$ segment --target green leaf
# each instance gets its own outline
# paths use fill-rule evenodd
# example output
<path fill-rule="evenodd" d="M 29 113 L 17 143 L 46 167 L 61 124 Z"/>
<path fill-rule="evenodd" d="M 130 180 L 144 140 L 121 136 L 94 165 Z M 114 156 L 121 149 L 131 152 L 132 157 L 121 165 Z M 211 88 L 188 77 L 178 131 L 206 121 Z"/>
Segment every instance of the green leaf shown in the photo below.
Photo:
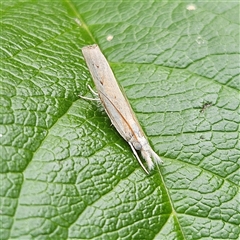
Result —
<path fill-rule="evenodd" d="M 1 155 L 1 216 L 0 233 L 1 239 L 172 239 L 238 239 L 240 218 L 239 211 L 239 121 L 239 3 L 231 1 L 226 2 L 172 1 L 52 1 L 7 1 L 1 0 L 1 123 L 0 127 Z M 138 164 L 128 145 L 115 130 L 100 104 L 79 98 L 78 94 L 92 97 L 86 85 L 93 83 L 81 53 L 82 46 L 98 43 L 111 66 L 118 81 L 122 85 L 137 116 L 153 148 L 164 161 L 164 165 L 156 168 L 148 177 Z"/>

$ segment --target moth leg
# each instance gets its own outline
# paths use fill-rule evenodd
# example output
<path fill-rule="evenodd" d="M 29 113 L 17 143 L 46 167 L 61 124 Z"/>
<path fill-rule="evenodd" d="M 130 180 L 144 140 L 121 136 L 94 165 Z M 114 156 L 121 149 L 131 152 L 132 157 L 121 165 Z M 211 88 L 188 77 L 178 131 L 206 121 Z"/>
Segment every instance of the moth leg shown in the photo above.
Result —
<path fill-rule="evenodd" d="M 98 93 L 97 93 L 92 89 L 90 85 L 88 85 L 89 90 L 95 95 L 98 96 Z"/>
<path fill-rule="evenodd" d="M 100 101 L 100 99 L 98 98 L 91 98 L 80 95 L 78 96 L 81 98 L 87 100 L 96 101 Z M 88 85 L 89 90 L 93 93 L 93 94 L 98 96 L 98 94 L 92 89 L 90 85 Z"/>
<path fill-rule="evenodd" d="M 95 101 L 100 101 L 100 99 L 96 98 L 91 98 L 79 95 L 78 94 L 79 97 L 86 100 Z"/>
<path fill-rule="evenodd" d="M 141 161 L 136 151 L 131 142 L 128 142 L 128 143 L 130 146 L 134 154 L 140 165 L 147 174 L 149 174 L 149 173 Z"/>

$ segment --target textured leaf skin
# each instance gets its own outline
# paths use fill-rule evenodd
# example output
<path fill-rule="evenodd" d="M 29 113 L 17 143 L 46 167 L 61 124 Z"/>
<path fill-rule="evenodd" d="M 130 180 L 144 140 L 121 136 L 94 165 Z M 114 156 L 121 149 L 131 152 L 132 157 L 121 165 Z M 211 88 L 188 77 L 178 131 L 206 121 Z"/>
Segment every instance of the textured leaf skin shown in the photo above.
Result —
<path fill-rule="evenodd" d="M 1 173 L 0 208 L 0 239 L 134 239 L 239 239 L 239 161 L 240 157 L 239 142 L 239 6 L 238 2 L 195 2 L 191 5 L 185 2 L 146 1 L 7 1 L 1 0 L 1 16 L 0 111 L 0 169 Z M 153 148 L 164 159 L 164 165 L 156 169 L 148 177 L 141 169 L 128 146 L 112 126 L 104 111 L 98 103 L 85 101 L 79 98 L 79 94 L 91 97 L 87 85 L 93 85 L 81 52 L 82 46 L 97 43 L 107 58 L 119 82 L 122 86 Z"/>

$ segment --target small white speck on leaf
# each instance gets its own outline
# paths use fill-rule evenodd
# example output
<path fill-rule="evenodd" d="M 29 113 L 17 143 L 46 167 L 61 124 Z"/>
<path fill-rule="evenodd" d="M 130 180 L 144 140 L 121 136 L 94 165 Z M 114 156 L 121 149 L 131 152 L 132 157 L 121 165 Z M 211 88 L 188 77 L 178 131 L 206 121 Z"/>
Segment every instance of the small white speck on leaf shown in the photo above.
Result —
<path fill-rule="evenodd" d="M 108 35 L 106 39 L 108 40 L 106 41 L 111 41 L 113 39 L 113 35 Z"/>
<path fill-rule="evenodd" d="M 198 36 L 195 41 L 198 43 L 196 44 L 203 45 L 207 42 L 200 36 Z"/>
<path fill-rule="evenodd" d="M 197 9 L 196 5 L 192 4 L 188 4 L 190 5 L 187 5 L 186 9 L 190 11 L 193 11 Z"/>
<path fill-rule="evenodd" d="M 76 23 L 80 26 L 82 25 L 80 20 L 77 18 L 74 19 Z"/>

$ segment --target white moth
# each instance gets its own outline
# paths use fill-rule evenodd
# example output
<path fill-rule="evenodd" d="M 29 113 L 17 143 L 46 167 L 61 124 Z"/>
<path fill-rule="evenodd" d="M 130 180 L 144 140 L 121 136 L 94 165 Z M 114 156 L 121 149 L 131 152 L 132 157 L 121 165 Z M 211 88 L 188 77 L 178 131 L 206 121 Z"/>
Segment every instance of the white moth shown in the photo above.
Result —
<path fill-rule="evenodd" d="M 138 155 L 136 150 L 140 151 L 142 156 L 146 161 L 149 170 L 153 169 L 154 165 L 154 162 L 158 164 L 163 163 L 159 156 L 153 151 L 132 109 L 127 99 L 121 90 L 109 65 L 108 62 L 97 45 L 97 44 L 88 46 L 82 48 L 82 52 L 90 72 L 95 84 L 99 97 L 104 108 L 112 123 L 115 127 L 119 133 L 129 144 L 140 165 L 141 165 L 145 172 L 148 173 L 147 169 L 145 168 Z"/>

